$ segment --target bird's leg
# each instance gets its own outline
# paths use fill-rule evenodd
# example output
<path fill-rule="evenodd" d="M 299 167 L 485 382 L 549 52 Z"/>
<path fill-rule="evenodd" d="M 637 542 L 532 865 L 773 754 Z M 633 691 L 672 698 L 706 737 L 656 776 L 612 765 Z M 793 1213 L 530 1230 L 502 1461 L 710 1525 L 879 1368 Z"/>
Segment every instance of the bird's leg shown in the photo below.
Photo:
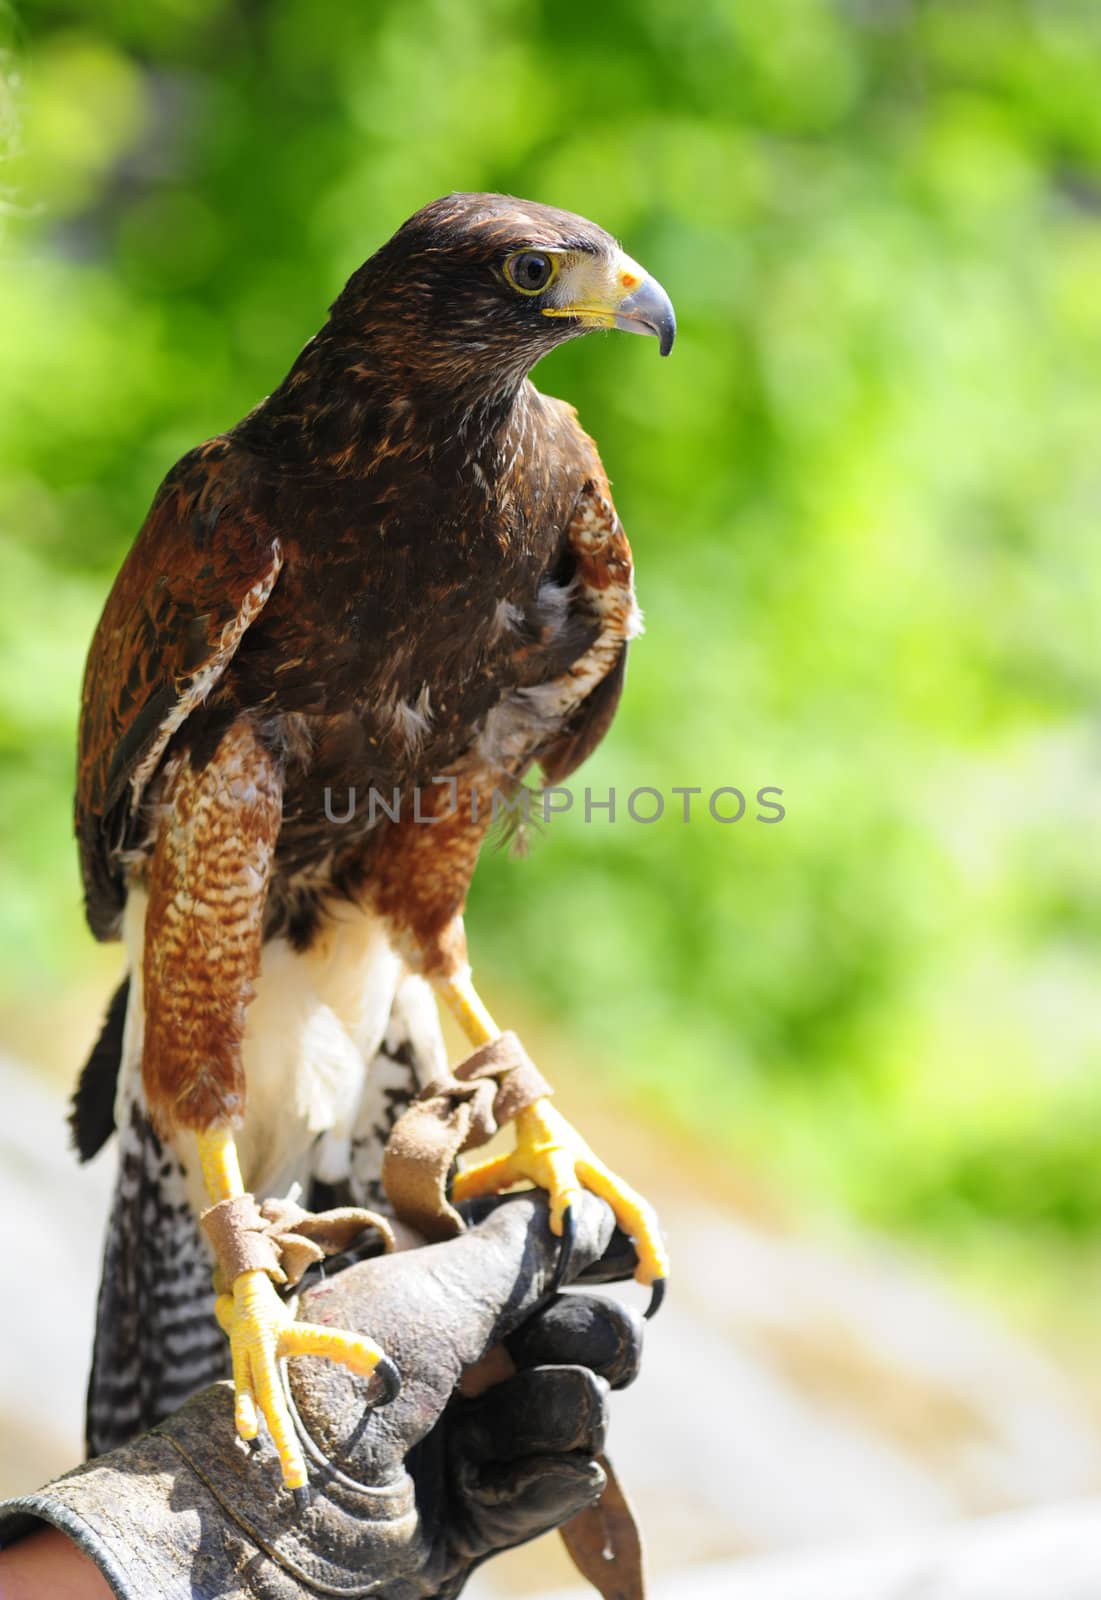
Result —
<path fill-rule="evenodd" d="M 648 1316 L 660 1306 L 670 1265 L 656 1217 L 649 1204 L 595 1156 L 589 1145 L 545 1097 L 519 1113 L 515 1120 L 515 1147 L 512 1152 L 464 1169 L 453 1181 L 453 1199 L 461 1201 L 502 1191 L 525 1179 L 548 1191 L 551 1229 L 556 1235 L 570 1238 L 570 1210 L 584 1188 L 608 1202 L 621 1228 L 633 1238 L 638 1259 L 636 1280 L 653 1288 Z M 436 981 L 438 990 L 471 1043 L 477 1048 L 499 1037 L 500 1031 L 474 986 L 468 969 Z"/>
<path fill-rule="evenodd" d="M 231 1126 L 244 1112 L 246 1097 L 243 1051 L 246 1011 L 260 969 L 265 898 L 281 822 L 282 772 L 277 760 L 249 719 L 239 719 L 224 733 L 213 755 L 199 764 L 181 759 L 166 795 L 168 804 L 148 870 L 148 900 L 143 943 L 143 977 L 146 1012 L 142 1059 L 143 1084 L 153 1124 L 178 1139 L 187 1130 L 195 1132 L 203 1178 L 213 1206 L 247 1196 Z M 244 1440 L 256 1439 L 262 1414 L 279 1456 L 285 1484 L 302 1500 L 307 1495 L 305 1466 L 282 1387 L 279 1361 L 297 1354 L 325 1355 L 364 1375 L 377 1370 L 393 1397 L 399 1382 L 397 1371 L 374 1342 L 357 1334 L 297 1322 L 275 1287 L 286 1280 L 274 1248 L 262 1265 L 219 1270 L 215 1311 L 231 1345 L 237 1431 Z"/>
<path fill-rule="evenodd" d="M 295 1320 L 291 1309 L 280 1297 L 270 1273 L 262 1269 L 240 1272 L 229 1291 L 218 1294 L 215 1310 L 219 1323 L 230 1340 L 235 1398 L 235 1421 L 238 1434 L 245 1442 L 257 1439 L 260 1414 L 264 1417 L 279 1458 L 284 1483 L 302 1506 L 308 1498 L 306 1465 L 292 1423 L 279 1369 L 281 1359 L 302 1355 L 324 1356 L 363 1376 L 378 1371 L 391 1399 L 401 1384 L 396 1368 L 377 1344 L 363 1335 Z M 246 1195 L 232 1132 L 224 1126 L 197 1133 L 198 1150 L 205 1185 L 213 1203 Z"/>

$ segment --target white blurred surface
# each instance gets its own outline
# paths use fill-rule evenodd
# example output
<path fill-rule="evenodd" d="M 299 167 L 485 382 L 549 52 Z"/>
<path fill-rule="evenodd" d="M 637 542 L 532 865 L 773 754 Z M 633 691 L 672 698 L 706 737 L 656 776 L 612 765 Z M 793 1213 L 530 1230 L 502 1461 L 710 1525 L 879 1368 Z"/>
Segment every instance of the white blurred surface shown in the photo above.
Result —
<path fill-rule="evenodd" d="M 113 1177 L 113 1156 L 108 1153 L 84 1169 L 69 1148 L 65 1103 L 9 1059 L 0 1057 L 0 1259 L 5 1265 L 7 1314 L 0 1322 L 0 1435 L 7 1445 L 0 1462 L 0 1493 L 29 1488 L 74 1464 L 82 1458 L 84 1393 L 90 1355 L 103 1228 Z"/>
<path fill-rule="evenodd" d="M 845 1550 L 826 1549 L 805 1557 L 758 1559 L 693 1568 L 667 1575 L 649 1590 L 648 1600 L 1096 1600 L 1101 1591 L 1101 1501 L 1089 1501 L 1061 1507 L 1034 1509 L 969 1523 L 931 1538 L 927 1536 Z M 537 1600 L 593 1600 L 591 1588 L 573 1588 L 539 1596 Z"/>

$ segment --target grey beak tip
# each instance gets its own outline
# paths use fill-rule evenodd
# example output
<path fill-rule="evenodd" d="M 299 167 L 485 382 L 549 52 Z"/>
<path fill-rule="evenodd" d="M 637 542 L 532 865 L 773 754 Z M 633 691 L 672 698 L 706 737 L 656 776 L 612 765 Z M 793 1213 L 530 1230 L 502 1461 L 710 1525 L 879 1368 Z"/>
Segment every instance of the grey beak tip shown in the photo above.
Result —
<path fill-rule="evenodd" d="M 673 346 L 676 334 L 676 317 L 671 301 L 667 293 L 655 279 L 647 278 L 635 291 L 621 302 L 615 320 L 617 326 L 625 331 L 657 336 L 660 356 L 668 356 Z"/>

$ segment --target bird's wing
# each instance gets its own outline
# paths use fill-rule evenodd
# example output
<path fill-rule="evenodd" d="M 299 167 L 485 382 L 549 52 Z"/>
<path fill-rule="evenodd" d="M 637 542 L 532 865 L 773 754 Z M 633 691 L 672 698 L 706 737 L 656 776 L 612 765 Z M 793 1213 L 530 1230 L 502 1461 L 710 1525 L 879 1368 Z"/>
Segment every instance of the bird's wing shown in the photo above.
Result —
<path fill-rule="evenodd" d="M 267 602 L 283 563 L 279 541 L 246 507 L 234 487 L 234 460 L 226 444 L 217 440 L 186 457 L 166 479 L 111 592 L 92 645 L 84 678 L 75 818 L 89 923 L 98 938 L 114 937 L 124 900 L 118 852 L 125 847 L 144 793 L 174 733 L 217 684 L 249 626 Z"/>
<path fill-rule="evenodd" d="M 628 645 L 623 643 L 611 670 L 580 704 L 554 738 L 542 747 L 537 757 L 545 785 L 552 786 L 560 784 L 582 765 L 602 741 L 609 729 L 617 711 L 625 680 Z"/>
<path fill-rule="evenodd" d="M 572 561 L 572 611 L 578 621 L 587 623 L 593 632 L 584 654 L 572 663 L 564 681 L 593 684 L 538 751 L 536 757 L 546 784 L 554 785 L 567 779 L 601 743 L 615 717 L 625 681 L 628 642 L 641 628 L 641 618 L 635 598 L 631 549 L 611 497 L 611 490 L 594 442 L 579 428 L 571 408 L 561 408 L 570 412 L 576 456 L 587 473 L 566 530 L 565 543 Z"/>

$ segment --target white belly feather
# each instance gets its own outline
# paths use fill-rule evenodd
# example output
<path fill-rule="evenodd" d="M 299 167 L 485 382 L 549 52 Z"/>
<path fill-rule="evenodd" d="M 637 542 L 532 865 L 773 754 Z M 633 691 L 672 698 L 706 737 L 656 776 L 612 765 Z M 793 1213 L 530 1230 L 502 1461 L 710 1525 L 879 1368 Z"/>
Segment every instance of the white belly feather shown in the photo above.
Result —
<path fill-rule="evenodd" d="M 243 1051 L 247 1096 L 246 1116 L 236 1138 L 246 1187 L 260 1196 L 284 1193 L 292 1182 L 314 1176 L 333 1183 L 347 1176 L 351 1142 L 378 1123 L 380 1086 L 369 1082 L 369 1066 L 383 1042 L 400 985 L 402 1020 L 435 1072 L 446 1063 L 435 1002 L 426 983 L 406 973 L 378 918 L 350 904 L 338 906 L 307 952 L 298 952 L 282 937 L 264 945 L 261 970 L 247 1014 Z M 125 928 L 131 979 L 116 1116 L 124 1127 L 130 1100 L 139 1094 L 144 1012 L 142 960 L 147 895 L 134 889 L 127 901 Z M 183 1138 L 178 1153 L 189 1172 L 189 1196 L 198 1209 L 206 1204 L 188 1139 Z"/>

